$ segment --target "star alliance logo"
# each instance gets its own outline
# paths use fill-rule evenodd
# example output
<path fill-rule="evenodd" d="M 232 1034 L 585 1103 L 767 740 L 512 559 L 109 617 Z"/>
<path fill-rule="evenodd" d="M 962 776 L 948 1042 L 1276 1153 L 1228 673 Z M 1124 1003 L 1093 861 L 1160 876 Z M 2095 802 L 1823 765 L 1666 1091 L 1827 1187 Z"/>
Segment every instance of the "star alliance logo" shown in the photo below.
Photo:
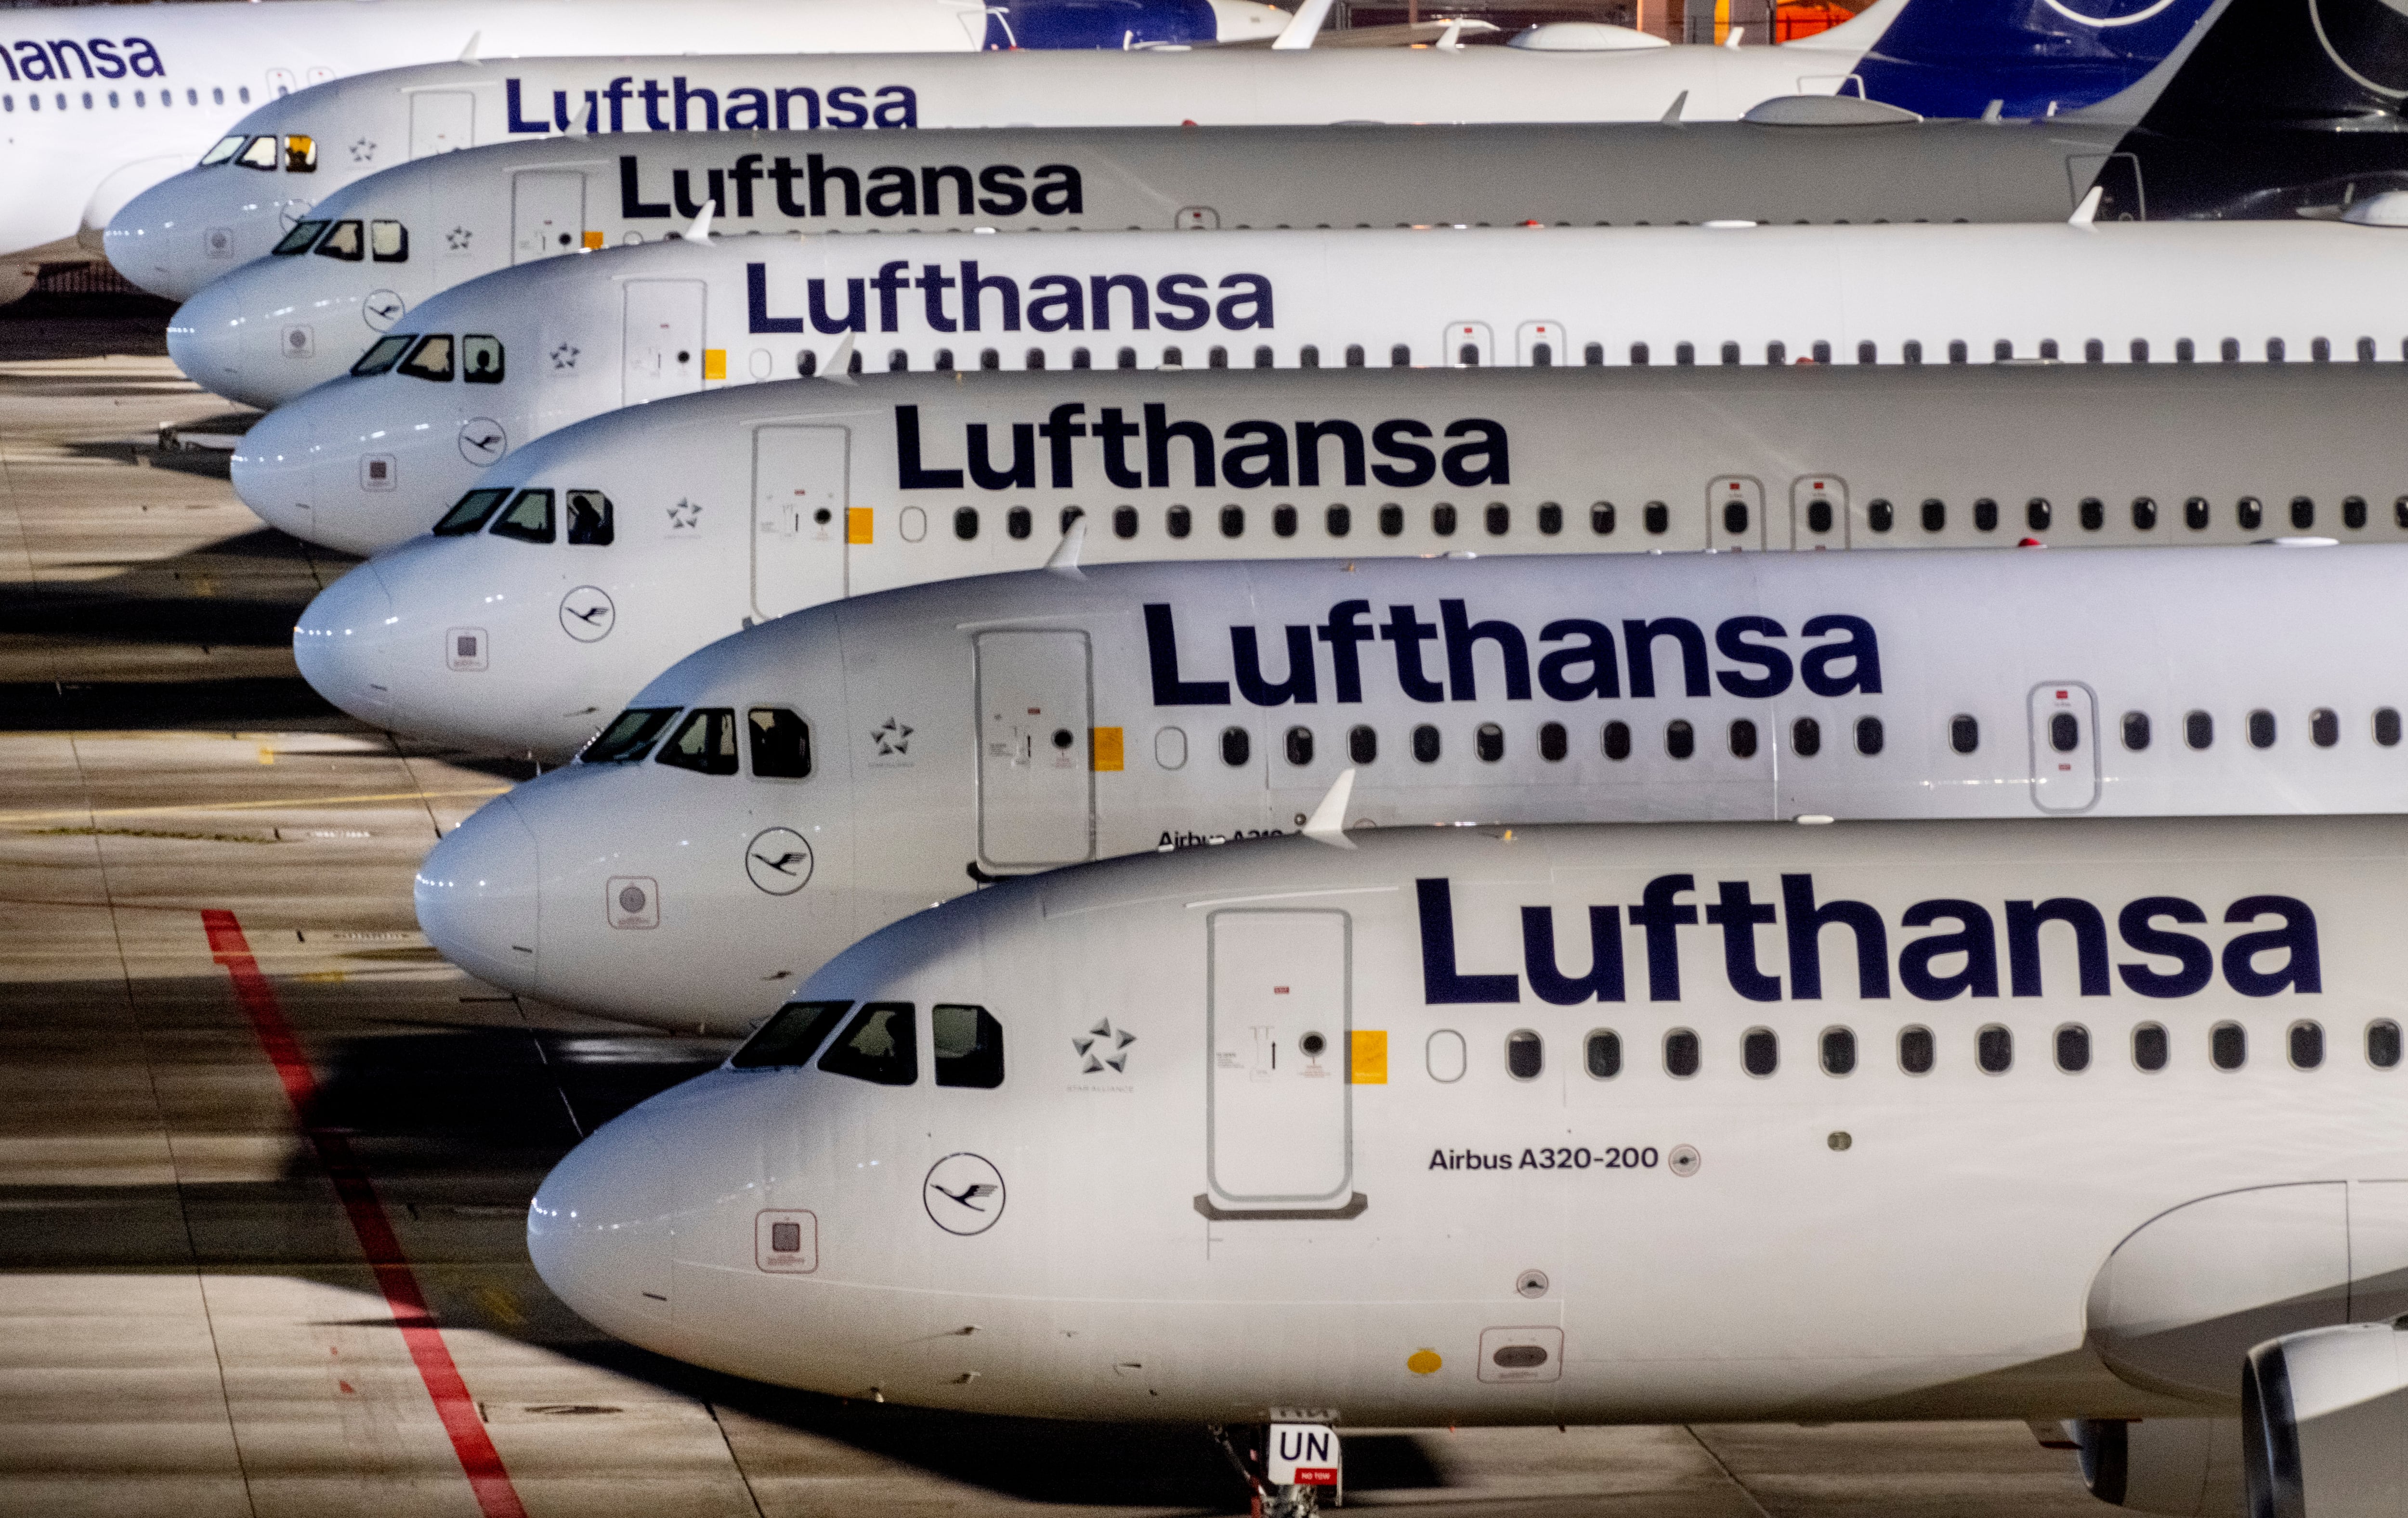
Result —
<path fill-rule="evenodd" d="M 352 162 L 356 164 L 365 164 L 372 162 L 377 150 L 377 145 L 373 140 L 363 137 L 351 144 L 348 150 Z"/>
<path fill-rule="evenodd" d="M 453 251 L 465 251 L 468 250 L 473 239 L 473 233 L 470 229 L 456 226 L 446 235 L 447 247 Z"/>
<path fill-rule="evenodd" d="M 886 723 L 871 732 L 869 736 L 876 746 L 879 757 L 908 755 L 910 738 L 915 730 L 891 715 Z"/>
<path fill-rule="evenodd" d="M 1136 1036 L 1125 1030 L 1115 1030 L 1107 1019 L 1098 1022 L 1083 1036 L 1074 1038 L 1072 1041 L 1075 1053 L 1083 1059 L 1081 1074 L 1099 1073 L 1108 1067 L 1115 1073 L 1125 1073 L 1129 1045 L 1136 1041 Z"/>
<path fill-rule="evenodd" d="M 698 528 L 698 520 L 702 506 L 682 498 L 676 504 L 666 509 L 671 532 L 692 531 Z"/>
<path fill-rule="evenodd" d="M 564 342 L 552 351 L 550 358 L 554 372 L 566 372 L 575 370 L 581 350 L 571 344 Z"/>

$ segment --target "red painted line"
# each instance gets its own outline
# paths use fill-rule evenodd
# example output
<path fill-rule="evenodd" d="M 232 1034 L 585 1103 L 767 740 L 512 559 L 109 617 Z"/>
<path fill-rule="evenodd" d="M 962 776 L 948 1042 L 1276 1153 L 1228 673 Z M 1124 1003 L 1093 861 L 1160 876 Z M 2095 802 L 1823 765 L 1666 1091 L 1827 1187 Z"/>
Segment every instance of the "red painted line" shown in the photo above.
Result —
<path fill-rule="evenodd" d="M 525 1518 L 525 1511 L 450 1353 L 380 1201 L 344 1134 L 317 1127 L 313 1117 L 318 1091 L 312 1071 L 265 976 L 260 970 L 234 912 L 209 909 L 201 914 L 214 960 L 228 970 L 236 996 L 277 1072 L 300 1126 L 335 1185 L 358 1240 L 486 1518 Z"/>

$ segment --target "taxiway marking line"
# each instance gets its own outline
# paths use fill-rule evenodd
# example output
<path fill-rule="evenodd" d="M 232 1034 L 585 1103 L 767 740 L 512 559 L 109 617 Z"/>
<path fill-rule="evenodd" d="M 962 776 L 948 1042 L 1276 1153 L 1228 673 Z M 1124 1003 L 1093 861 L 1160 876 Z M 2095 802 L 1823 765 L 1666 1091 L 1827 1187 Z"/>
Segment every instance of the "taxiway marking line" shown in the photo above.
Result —
<path fill-rule="evenodd" d="M 238 999 L 277 1073 L 301 1128 L 334 1184 L 391 1312 L 486 1518 L 526 1518 L 525 1511 L 451 1353 L 374 1187 L 342 1133 L 318 1127 L 312 1117 L 318 1095 L 314 1076 L 267 978 L 261 972 L 235 912 L 207 909 L 201 914 L 214 961 L 227 969 Z"/>
<path fill-rule="evenodd" d="M 103 809 L 81 808 L 23 812 L 0 812 L 0 825 L 73 818 L 217 812 L 338 806 L 363 803 L 467 797 L 490 797 L 507 794 L 510 787 L 500 787 L 341 795 L 288 799 Z"/>

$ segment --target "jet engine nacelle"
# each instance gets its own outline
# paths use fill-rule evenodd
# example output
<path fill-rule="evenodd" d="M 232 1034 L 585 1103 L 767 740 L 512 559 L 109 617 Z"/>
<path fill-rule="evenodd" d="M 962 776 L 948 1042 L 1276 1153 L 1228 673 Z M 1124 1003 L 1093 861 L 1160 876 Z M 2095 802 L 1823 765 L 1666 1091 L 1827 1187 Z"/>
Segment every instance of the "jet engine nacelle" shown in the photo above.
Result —
<path fill-rule="evenodd" d="M 2189 1518 L 2224 1518 L 2241 1512 L 2243 1485 L 2241 1424 L 2234 1419 L 2172 1418 L 2137 1421 L 2086 1420 L 2069 1422 L 2066 1427 L 2078 1448 L 2081 1473 L 2088 1491 L 2102 1501 L 2135 1511 Z"/>
<path fill-rule="evenodd" d="M 2346 1325 L 2286 1336 L 2258 1346 L 2248 1356 L 2243 1382 L 2243 1434 L 2249 1518 L 2395 1518 L 2408 1511 L 2408 1331 L 2396 1323 Z"/>

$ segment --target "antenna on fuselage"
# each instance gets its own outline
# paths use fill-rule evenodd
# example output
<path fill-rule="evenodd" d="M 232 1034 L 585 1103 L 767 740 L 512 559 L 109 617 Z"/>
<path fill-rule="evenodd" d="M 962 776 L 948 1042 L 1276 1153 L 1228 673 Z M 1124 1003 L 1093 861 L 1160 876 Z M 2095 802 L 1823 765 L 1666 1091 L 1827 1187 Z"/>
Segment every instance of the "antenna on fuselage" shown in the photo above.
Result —
<path fill-rule="evenodd" d="M 480 61 L 479 54 L 481 38 L 481 30 L 474 31 L 456 60 L 461 64 L 478 64 Z"/>
<path fill-rule="evenodd" d="M 1065 531 L 1061 540 L 1043 566 L 1045 569 L 1075 578 L 1083 578 L 1079 564 L 1086 528 L 1085 517 L 1082 516 L 1073 521 Z"/>
<path fill-rule="evenodd" d="M 1332 846 L 1349 849 L 1356 847 L 1344 835 L 1345 813 L 1350 801 L 1356 770 L 1353 766 L 1339 772 L 1328 791 L 1312 812 L 1301 830 L 1304 836 Z"/>
<path fill-rule="evenodd" d="M 1271 44 L 1272 50 L 1294 50 L 1309 49 L 1321 30 L 1333 4 L 1333 0 L 1305 0 Z"/>
<path fill-rule="evenodd" d="M 690 242 L 708 242 L 716 208 L 715 198 L 707 201 L 689 227 L 683 234 L 683 239 Z"/>
<path fill-rule="evenodd" d="M 820 371 L 817 377 L 840 385 L 854 386 L 857 382 L 850 371 L 853 353 L 853 334 L 848 331 L 829 358 L 827 365 Z"/>

